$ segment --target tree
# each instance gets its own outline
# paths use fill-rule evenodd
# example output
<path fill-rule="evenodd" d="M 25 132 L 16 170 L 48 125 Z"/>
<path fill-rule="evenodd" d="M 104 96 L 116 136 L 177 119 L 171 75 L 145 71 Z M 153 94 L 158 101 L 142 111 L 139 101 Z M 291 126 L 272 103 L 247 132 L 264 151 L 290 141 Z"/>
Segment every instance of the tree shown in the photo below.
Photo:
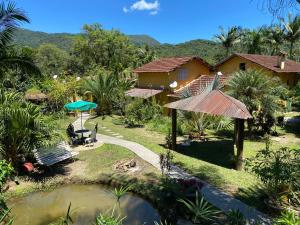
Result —
<path fill-rule="evenodd" d="M 265 39 L 261 29 L 257 31 L 255 30 L 251 31 L 248 31 L 243 34 L 243 45 L 246 47 L 248 55 L 249 54 L 262 54 L 264 50 Z"/>
<path fill-rule="evenodd" d="M 118 86 L 117 85 L 118 80 L 116 76 L 109 74 L 106 70 L 97 68 L 96 70 L 93 70 L 95 75 L 89 77 L 85 79 L 85 81 L 83 85 L 83 90 L 87 93 L 88 93 L 92 94 L 96 101 L 98 105 L 97 108 L 97 113 L 98 115 L 102 113 L 111 113 L 113 103 L 116 99 Z"/>
<path fill-rule="evenodd" d="M 284 43 L 284 32 L 283 28 L 279 25 L 273 25 L 275 26 L 271 26 L 266 29 L 265 29 L 264 33 L 265 37 L 265 41 L 268 46 L 268 49 L 272 50 L 269 52 L 271 55 L 275 55 L 279 53 L 281 49 L 281 45 L 282 47 Z"/>
<path fill-rule="evenodd" d="M 127 36 L 116 30 L 112 30 L 108 31 L 103 29 L 100 24 L 95 24 L 91 25 L 84 25 L 83 30 L 83 35 L 79 36 L 75 41 L 74 46 L 72 53 L 72 58 L 84 69 L 83 73 L 86 72 L 96 66 L 99 66 L 113 72 L 120 72 L 126 69 L 135 67 L 137 65 L 139 57 L 136 55 L 144 56 L 146 51 L 141 52 L 141 49 L 131 44 Z"/>
<path fill-rule="evenodd" d="M 67 52 L 63 50 L 52 44 L 42 44 L 37 50 L 36 57 L 35 55 L 35 60 L 37 64 L 41 70 L 44 76 L 49 76 L 65 74 L 63 73 L 66 72 L 69 59 L 69 56 Z"/>
<path fill-rule="evenodd" d="M 289 10 L 294 8 L 299 7 L 300 1 L 300 0 L 258 0 L 258 2 L 260 6 L 261 9 L 263 10 L 267 9 L 273 16 L 279 16 L 285 13 Z"/>
<path fill-rule="evenodd" d="M 3 1 L 0 5 L 0 25 L 1 29 L 0 36 L 0 78 L 7 69 L 14 69 L 17 67 L 26 72 L 31 73 L 39 73 L 39 69 L 35 66 L 31 59 L 25 56 L 18 55 L 10 45 L 12 41 L 14 33 L 19 26 L 21 22 L 29 22 L 28 18 L 24 12 L 16 7 L 14 3 L 10 2 L 6 5 Z"/>
<path fill-rule="evenodd" d="M 0 142 L 0 151 L 1 157 L 10 163 L 14 168 L 18 168 L 19 162 L 25 157 L 32 154 L 32 150 L 51 143 L 51 142 L 56 135 L 49 135 L 52 130 L 51 123 L 42 115 L 39 107 L 30 103 L 24 101 L 18 93 L 12 92 L 5 92 L 1 90 L 0 93 L 0 125 L 1 129 Z"/>
<path fill-rule="evenodd" d="M 296 42 L 296 41 L 300 40 L 300 16 L 298 15 L 297 14 L 294 18 L 291 13 L 290 15 L 289 13 L 287 21 L 286 20 L 282 18 L 280 19 L 284 27 L 285 36 L 284 36 L 286 41 L 290 43 L 289 52 L 290 59 L 294 57 L 294 45 Z"/>
<path fill-rule="evenodd" d="M 226 50 L 226 56 L 229 56 L 230 52 L 234 45 L 240 42 L 241 30 L 241 28 L 239 27 L 234 26 L 234 27 L 229 28 L 227 32 L 221 26 L 220 29 L 221 33 L 217 35 L 215 35 L 215 37 L 222 45 Z"/>
<path fill-rule="evenodd" d="M 264 127 L 268 121 L 268 117 L 273 117 L 274 112 L 278 109 L 278 101 L 280 92 L 278 90 L 280 87 L 279 83 L 276 81 L 266 77 L 263 72 L 255 70 L 249 70 L 245 71 L 241 71 L 234 74 L 228 82 L 229 94 L 231 95 L 245 104 L 248 110 L 254 119 L 248 119 L 248 129 L 253 132 L 253 126 L 256 120 L 257 124 L 256 130 L 264 131 L 266 128 Z M 268 124 L 272 126 L 274 124 Z"/>

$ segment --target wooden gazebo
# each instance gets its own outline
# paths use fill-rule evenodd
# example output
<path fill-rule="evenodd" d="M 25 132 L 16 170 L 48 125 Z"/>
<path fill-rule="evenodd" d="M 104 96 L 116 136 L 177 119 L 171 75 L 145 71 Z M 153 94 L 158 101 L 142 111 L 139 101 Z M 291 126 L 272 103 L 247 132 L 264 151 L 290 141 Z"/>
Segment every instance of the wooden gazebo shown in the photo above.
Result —
<path fill-rule="evenodd" d="M 207 113 L 207 114 L 223 116 L 233 118 L 235 119 L 234 138 L 234 142 L 236 145 L 237 151 L 237 155 L 236 170 L 242 170 L 243 154 L 244 130 L 244 120 L 252 117 L 244 104 L 236 99 L 226 94 L 219 90 L 212 90 L 212 91 L 203 93 L 199 95 L 173 102 L 165 105 L 165 107 L 172 109 L 172 147 L 174 151 L 176 148 L 176 140 L 177 114 L 177 110 L 182 110 L 196 112 Z"/>

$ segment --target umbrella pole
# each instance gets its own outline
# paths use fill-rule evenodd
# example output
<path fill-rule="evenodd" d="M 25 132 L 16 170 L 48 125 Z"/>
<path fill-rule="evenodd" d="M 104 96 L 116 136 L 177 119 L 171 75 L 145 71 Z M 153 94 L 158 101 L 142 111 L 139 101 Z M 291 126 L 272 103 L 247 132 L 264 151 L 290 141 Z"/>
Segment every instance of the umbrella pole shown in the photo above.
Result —
<path fill-rule="evenodd" d="M 81 129 L 83 129 L 82 120 L 82 110 L 81 113 Z"/>

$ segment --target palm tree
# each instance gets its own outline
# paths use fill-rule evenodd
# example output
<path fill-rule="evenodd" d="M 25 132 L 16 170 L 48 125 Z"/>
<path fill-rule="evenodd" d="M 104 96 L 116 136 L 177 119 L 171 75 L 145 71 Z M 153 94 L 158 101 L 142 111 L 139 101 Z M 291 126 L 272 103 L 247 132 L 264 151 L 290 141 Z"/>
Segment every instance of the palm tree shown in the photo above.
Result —
<path fill-rule="evenodd" d="M 300 16 L 298 15 L 297 14 L 294 18 L 289 12 L 288 19 L 286 22 L 283 18 L 280 19 L 282 24 L 283 24 L 285 33 L 285 40 L 289 42 L 290 44 L 290 48 L 289 55 L 292 59 L 293 58 L 293 54 L 294 46 L 295 42 L 299 40 L 300 38 Z"/>
<path fill-rule="evenodd" d="M 88 78 L 86 79 L 84 84 L 83 85 L 83 89 L 88 93 L 92 94 L 96 101 L 98 105 L 97 110 L 97 114 L 104 113 L 110 113 L 111 111 L 114 100 L 116 100 L 118 86 L 117 88 L 117 78 L 113 75 L 107 73 L 103 73 L 102 75 L 101 71 L 99 74 L 94 77 Z"/>
<path fill-rule="evenodd" d="M 245 45 L 248 54 L 262 54 L 263 52 L 265 40 L 263 33 L 263 32 L 261 29 L 257 31 L 256 30 L 245 32 L 243 36 L 243 44 Z"/>
<path fill-rule="evenodd" d="M 221 26 L 220 29 L 221 33 L 217 35 L 215 35 L 215 37 L 222 45 L 226 50 L 226 55 L 227 57 L 230 53 L 230 52 L 234 45 L 240 42 L 241 30 L 241 28 L 239 27 L 234 26 L 234 27 L 229 28 L 227 32 Z"/>
<path fill-rule="evenodd" d="M 39 73 L 39 70 L 28 57 L 18 55 L 13 49 L 10 44 L 12 43 L 14 33 L 22 22 L 29 22 L 29 20 L 25 13 L 20 9 L 18 9 L 14 3 L 10 2 L 6 5 L 4 1 L 0 5 L 0 66 L 2 74 L 6 70 L 12 68 L 18 67 L 23 70 L 27 72 Z"/>
<path fill-rule="evenodd" d="M 5 92 L 0 89 L 0 127 L 1 131 L 0 142 L 0 154 L 2 158 L 11 163 L 14 168 L 17 168 L 20 159 L 32 154 L 32 150 L 39 147 L 51 144 L 52 137 L 57 137 L 57 135 L 50 135 L 50 131 L 53 130 L 49 121 L 46 121 L 46 117 L 43 116 L 39 107 L 30 103 L 24 101 L 18 93 L 12 92 Z"/>
<path fill-rule="evenodd" d="M 264 33 L 265 37 L 265 41 L 266 43 L 269 47 L 271 51 L 270 53 L 271 55 L 275 55 L 279 53 L 281 49 L 281 47 L 284 43 L 284 32 L 283 28 L 279 25 L 275 25 L 265 29 Z"/>
<path fill-rule="evenodd" d="M 267 78 L 261 71 L 253 70 L 248 70 L 246 71 L 242 71 L 238 72 L 232 76 L 228 83 L 229 94 L 231 95 L 245 104 L 247 108 L 251 115 L 255 118 L 254 112 L 259 111 L 264 113 L 264 115 L 272 115 L 276 109 L 277 101 L 274 89 L 278 88 L 277 87 L 274 82 Z M 253 119 L 248 119 L 248 129 L 252 132 L 253 124 Z"/>

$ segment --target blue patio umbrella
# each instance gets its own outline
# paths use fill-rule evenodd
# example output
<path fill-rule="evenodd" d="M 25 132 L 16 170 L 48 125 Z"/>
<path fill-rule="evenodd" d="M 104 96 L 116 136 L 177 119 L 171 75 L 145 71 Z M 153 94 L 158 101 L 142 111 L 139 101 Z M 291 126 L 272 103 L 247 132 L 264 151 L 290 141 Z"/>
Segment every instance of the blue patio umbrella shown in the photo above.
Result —
<path fill-rule="evenodd" d="M 95 109 L 97 106 L 97 104 L 96 103 L 80 100 L 78 101 L 69 103 L 65 105 L 64 104 L 64 109 L 65 108 L 70 111 L 77 111 L 77 110 L 81 111 L 81 129 L 83 128 L 82 123 L 82 111 L 87 111 L 91 109 Z"/>

